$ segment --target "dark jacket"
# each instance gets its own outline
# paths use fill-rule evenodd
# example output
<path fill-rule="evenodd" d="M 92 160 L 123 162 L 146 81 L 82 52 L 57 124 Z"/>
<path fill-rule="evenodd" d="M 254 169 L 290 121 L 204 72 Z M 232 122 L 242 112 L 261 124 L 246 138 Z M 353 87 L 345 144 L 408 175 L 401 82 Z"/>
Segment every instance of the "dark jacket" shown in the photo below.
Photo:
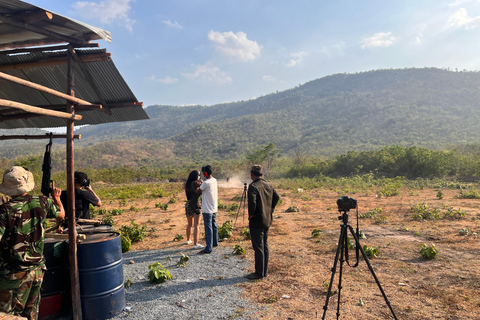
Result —
<path fill-rule="evenodd" d="M 251 183 L 248 188 L 248 202 L 249 224 L 250 228 L 268 228 L 271 226 L 273 218 L 273 211 L 279 200 L 279 196 L 273 187 L 262 178 L 258 178 Z"/>

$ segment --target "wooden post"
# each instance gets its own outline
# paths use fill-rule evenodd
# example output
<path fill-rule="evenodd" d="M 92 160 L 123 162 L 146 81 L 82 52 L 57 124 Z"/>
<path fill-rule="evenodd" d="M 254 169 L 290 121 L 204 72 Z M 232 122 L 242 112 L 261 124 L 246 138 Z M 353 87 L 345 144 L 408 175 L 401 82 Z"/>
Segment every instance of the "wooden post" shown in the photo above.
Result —
<path fill-rule="evenodd" d="M 79 276 L 77 256 L 77 242 L 76 244 L 77 234 L 75 224 L 75 196 L 74 173 L 74 120 L 70 118 L 67 122 L 67 140 L 66 144 L 67 153 L 66 157 L 67 163 L 67 208 L 69 235 L 69 251 L 70 271 L 71 287 L 73 320 L 82 320 L 81 298 L 80 293 Z M 67 73 L 68 80 L 67 87 L 67 94 L 73 96 L 74 96 L 74 62 L 69 52 L 68 54 Z M 75 114 L 74 106 L 72 101 L 67 101 L 67 112 L 71 113 L 73 118 Z"/>

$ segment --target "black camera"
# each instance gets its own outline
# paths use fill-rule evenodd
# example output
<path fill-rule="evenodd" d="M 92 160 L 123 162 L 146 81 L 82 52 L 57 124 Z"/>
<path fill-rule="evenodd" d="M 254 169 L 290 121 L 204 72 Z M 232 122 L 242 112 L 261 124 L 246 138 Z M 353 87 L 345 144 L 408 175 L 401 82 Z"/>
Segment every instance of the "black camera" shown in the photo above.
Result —
<path fill-rule="evenodd" d="M 348 210 L 353 209 L 357 208 L 357 200 L 353 198 L 349 198 L 348 196 L 341 196 L 337 201 L 338 210 L 341 211 L 350 211 Z"/>

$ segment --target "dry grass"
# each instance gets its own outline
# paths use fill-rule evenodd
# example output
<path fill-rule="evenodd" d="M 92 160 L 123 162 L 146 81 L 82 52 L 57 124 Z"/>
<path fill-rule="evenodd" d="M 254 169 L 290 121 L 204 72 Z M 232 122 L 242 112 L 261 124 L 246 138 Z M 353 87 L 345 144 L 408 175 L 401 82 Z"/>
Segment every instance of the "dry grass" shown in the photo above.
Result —
<path fill-rule="evenodd" d="M 471 231 L 480 231 L 479 199 L 456 199 L 458 190 L 444 190 L 445 198 L 438 200 L 434 189 L 419 190 L 403 190 L 399 196 L 379 199 L 374 192 L 365 192 L 359 195 L 350 195 L 358 199 L 360 214 L 376 207 L 382 208 L 384 220 L 370 218 L 360 219 L 360 229 L 368 236 L 359 242 L 378 248 L 380 256 L 370 261 L 398 319 L 480 319 L 480 274 L 479 239 Z M 321 319 L 340 231 L 340 222 L 337 218 L 336 203 L 339 194 L 331 191 L 313 190 L 296 193 L 286 190 L 278 190 L 280 194 L 286 193 L 282 203 L 274 213 L 274 222 L 269 235 L 271 258 L 268 277 L 262 280 L 243 284 L 246 297 L 266 308 L 254 317 L 262 319 Z M 179 192 L 176 203 L 170 204 L 167 211 L 154 208 L 158 200 L 128 201 L 123 207 L 126 211 L 123 215 L 115 217 L 116 225 L 129 224 L 131 220 L 158 229 L 146 239 L 132 246 L 133 250 L 154 249 L 185 246 L 184 241 L 174 242 L 174 237 L 178 234 L 185 235 L 184 196 Z M 361 259 L 358 268 L 351 268 L 344 263 L 341 296 L 340 319 L 386 319 L 393 318 L 365 262 Z M 449 206 L 466 210 L 468 214 L 463 220 L 416 221 L 412 219 L 411 206 L 426 202 L 430 207 L 445 208 Z M 252 268 L 248 271 L 253 271 L 253 253 L 249 241 L 240 233 L 247 223 L 240 209 L 233 237 L 220 245 L 232 247 L 237 243 L 247 250 L 244 257 L 252 262 Z M 440 252 L 435 260 L 425 260 L 419 255 L 421 243 L 434 243 Z M 222 203 L 231 204 L 234 197 L 242 194 L 242 188 L 221 188 L 218 193 Z M 333 295 L 329 301 L 326 319 L 336 319 L 337 295 Z M 227 220 L 235 220 L 237 214 L 220 211 L 218 215 L 219 226 Z M 298 206 L 301 212 L 285 213 L 286 209 L 293 205 Z M 471 234 L 466 237 L 458 234 L 459 228 L 468 228 Z M 319 237 L 312 237 L 311 233 L 314 228 L 324 230 Z M 350 265 L 355 263 L 355 250 L 349 250 Z M 355 213 L 350 211 L 350 223 L 356 228 Z M 107 209 L 120 208 L 117 202 L 106 204 Z M 338 288 L 338 271 L 335 276 L 333 290 Z M 130 206 L 140 208 L 138 212 L 129 211 Z"/>

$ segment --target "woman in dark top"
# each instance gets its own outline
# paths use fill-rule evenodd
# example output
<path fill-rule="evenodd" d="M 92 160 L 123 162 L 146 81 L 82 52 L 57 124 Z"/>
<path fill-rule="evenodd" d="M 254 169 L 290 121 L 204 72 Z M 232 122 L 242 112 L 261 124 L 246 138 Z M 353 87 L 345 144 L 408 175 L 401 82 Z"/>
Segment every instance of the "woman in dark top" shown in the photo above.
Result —
<path fill-rule="evenodd" d="M 193 225 L 193 241 L 195 249 L 199 249 L 204 246 L 198 243 L 199 225 L 199 219 L 201 211 L 201 204 L 200 195 L 196 194 L 197 182 L 200 182 L 200 172 L 194 169 L 189 175 L 184 187 L 185 189 L 187 200 L 185 204 L 185 210 L 187 218 L 186 236 L 187 240 L 186 243 L 187 245 L 192 243 L 191 239 L 191 229 Z"/>

